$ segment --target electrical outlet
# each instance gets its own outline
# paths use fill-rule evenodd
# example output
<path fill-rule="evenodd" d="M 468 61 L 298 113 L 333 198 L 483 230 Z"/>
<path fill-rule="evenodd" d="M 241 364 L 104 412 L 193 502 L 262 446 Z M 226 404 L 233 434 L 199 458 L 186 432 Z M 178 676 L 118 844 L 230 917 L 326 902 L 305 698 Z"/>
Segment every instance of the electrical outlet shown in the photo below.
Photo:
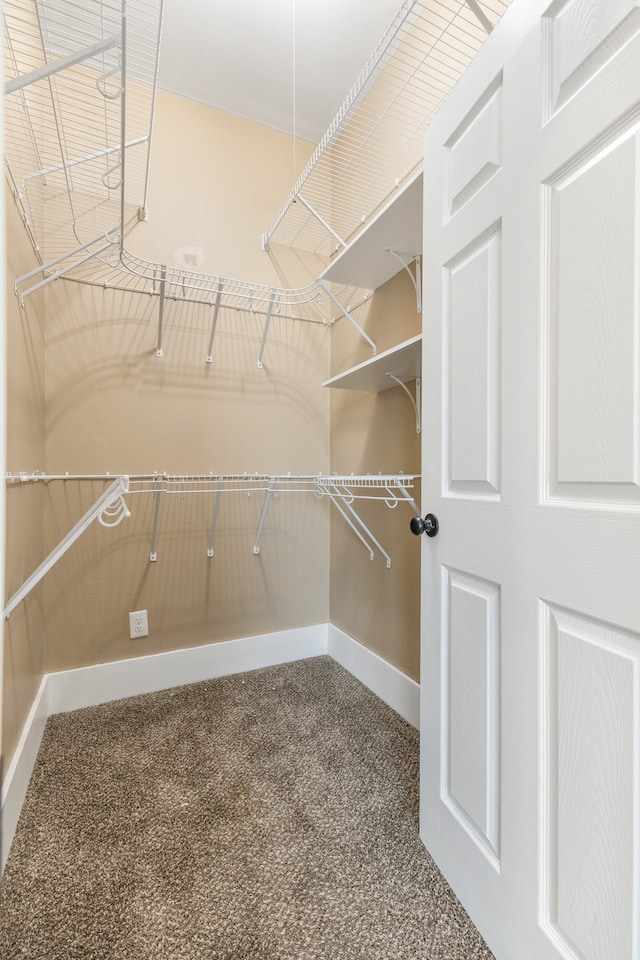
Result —
<path fill-rule="evenodd" d="M 129 612 L 130 630 L 130 638 L 134 639 L 147 636 L 149 635 L 147 610 Z"/>

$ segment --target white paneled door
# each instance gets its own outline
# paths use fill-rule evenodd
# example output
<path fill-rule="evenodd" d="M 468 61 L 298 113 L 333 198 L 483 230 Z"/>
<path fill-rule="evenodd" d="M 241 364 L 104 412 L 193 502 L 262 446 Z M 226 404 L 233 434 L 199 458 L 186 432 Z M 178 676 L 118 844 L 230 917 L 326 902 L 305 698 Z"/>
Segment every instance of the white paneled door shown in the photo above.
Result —
<path fill-rule="evenodd" d="M 640 3 L 627 0 L 516 0 L 447 101 L 426 135 L 424 172 L 423 505 L 440 519 L 438 536 L 423 539 L 421 730 L 421 834 L 426 844 L 499 960 L 640 960 Z"/>

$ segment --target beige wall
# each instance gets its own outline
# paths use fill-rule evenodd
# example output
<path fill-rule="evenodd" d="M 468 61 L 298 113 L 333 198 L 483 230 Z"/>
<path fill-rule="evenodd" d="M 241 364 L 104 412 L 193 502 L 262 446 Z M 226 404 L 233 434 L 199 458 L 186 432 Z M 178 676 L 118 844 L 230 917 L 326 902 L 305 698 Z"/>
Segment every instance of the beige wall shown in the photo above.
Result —
<path fill-rule="evenodd" d="M 317 258 L 273 244 L 268 252 L 262 251 L 262 238 L 316 145 L 297 140 L 296 149 L 297 171 L 292 167 L 292 141 L 290 136 L 159 90 L 152 146 L 147 222 L 138 224 L 127 236 L 126 245 L 131 252 L 169 266 L 186 267 L 183 250 L 198 255 L 197 271 L 288 288 L 302 286 L 315 280 L 323 265 Z"/>
<path fill-rule="evenodd" d="M 218 319 L 213 365 L 205 362 L 212 310 L 170 302 L 165 312 L 164 358 L 155 356 L 158 299 L 63 281 L 48 288 L 46 364 L 47 472 L 96 473 L 316 473 L 328 469 L 329 399 L 320 385 L 329 370 L 329 328 L 273 316 L 261 370 L 256 363 L 265 318 L 244 311 L 222 310 Z M 149 563 L 154 503 L 149 494 L 126 498 L 133 515 L 113 531 L 94 525 L 46 578 L 47 670 L 56 670 L 326 621 L 328 616 L 329 511 L 312 496 L 284 495 L 271 503 L 258 557 L 252 552 L 264 495 L 227 494 L 222 500 L 216 533 L 215 558 L 206 558 L 214 497 L 164 497 L 161 507 L 157 562 Z M 290 138 L 274 131 L 163 93 L 159 95 L 147 223 L 138 224 L 127 240 L 127 247 L 145 257 L 180 266 L 180 248 L 200 251 L 199 270 L 292 287 L 309 282 L 306 268 L 298 260 L 278 260 L 261 250 L 261 235 L 292 179 Z M 47 541 L 52 546 L 100 493 L 104 485 L 71 482 L 47 486 Z M 150 638 L 130 641 L 128 611 L 148 609 Z"/>
<path fill-rule="evenodd" d="M 420 563 L 420 542 L 410 532 L 411 507 L 403 504 L 392 510 L 380 503 L 362 503 L 357 506 L 363 519 L 392 558 L 392 569 L 387 569 L 384 559 L 378 552 L 373 560 L 336 511 L 331 519 L 330 618 L 332 623 L 367 646 L 414 679 L 419 680 Z M 415 416 L 409 399 L 399 386 L 377 394 L 335 389 L 331 391 L 331 470 L 339 473 L 420 473 L 420 437 L 416 432 Z M 404 270 L 384 285 L 353 315 L 376 343 L 378 353 L 420 333 L 422 320 L 416 312 L 415 292 Z M 332 375 L 372 357 L 371 348 L 346 320 L 342 318 L 332 329 Z M 412 494 L 420 506 L 419 482 Z"/>
<path fill-rule="evenodd" d="M 6 205 L 7 215 L 7 414 L 8 418 L 7 469 L 11 472 L 43 470 L 45 457 L 43 298 L 36 293 L 23 312 L 13 292 L 13 279 L 33 267 L 35 261 L 12 197 L 8 196 Z M 44 671 L 44 632 L 43 595 L 41 585 L 16 609 L 5 623 L 4 642 L 4 660 L 2 766 L 5 775 L 23 726 Z M 7 488 L 6 596 L 11 596 L 38 565 L 44 556 L 44 491 L 41 485 L 11 483 Z"/>
<path fill-rule="evenodd" d="M 59 280 L 39 299 L 29 298 L 24 316 L 10 296 L 10 469 L 74 473 L 286 473 L 419 471 L 419 444 L 410 403 L 399 388 L 375 395 L 327 391 L 320 384 L 333 372 L 366 358 L 370 350 L 345 320 L 331 328 L 273 316 L 261 371 L 256 365 L 264 318 L 244 311 L 220 311 L 212 365 L 204 362 L 211 320 L 210 308 L 169 303 L 165 313 L 164 358 L 155 355 L 158 300 L 147 296 Z M 127 497 L 132 516 L 112 531 L 94 524 L 46 577 L 43 585 L 11 618 L 7 635 L 5 701 L 5 748 L 10 755 L 42 673 L 329 620 L 414 677 L 418 674 L 419 544 L 408 533 L 409 507 L 364 506 L 362 513 L 394 559 L 391 571 L 378 556 L 373 563 L 347 526 L 314 496 L 284 495 L 271 503 L 259 556 L 252 554 L 263 496 L 225 495 L 220 511 L 212 560 L 205 556 L 214 498 L 166 496 L 161 505 L 157 562 L 149 563 L 154 503 L 150 494 Z M 291 141 L 287 136 L 165 94 L 159 95 L 147 222 L 132 227 L 126 245 L 139 256 L 184 266 L 184 249 L 198 257 L 197 269 L 285 287 L 303 285 L 317 275 L 319 263 L 275 244 L 266 254 L 259 240 L 293 181 Z M 66 481 L 9 490 L 8 588 L 14 590 L 105 488 L 102 482 Z M 356 314 L 383 349 L 420 330 L 409 279 L 399 275 Z M 9 279 L 24 268 L 15 260 L 26 241 L 11 202 Z M 145 608 L 149 612 L 150 637 L 132 642 L 128 636 L 128 611 Z M 297 144 L 300 166 L 313 148 Z M 46 652 L 43 648 L 43 606 L 46 611 Z"/>

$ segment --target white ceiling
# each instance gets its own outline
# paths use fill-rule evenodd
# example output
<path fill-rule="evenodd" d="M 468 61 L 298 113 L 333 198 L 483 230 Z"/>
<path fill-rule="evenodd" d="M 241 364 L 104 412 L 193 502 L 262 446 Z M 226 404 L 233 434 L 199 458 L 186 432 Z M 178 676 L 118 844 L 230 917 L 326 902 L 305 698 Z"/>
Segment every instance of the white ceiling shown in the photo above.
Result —
<path fill-rule="evenodd" d="M 294 49 L 295 53 L 295 136 L 318 143 L 383 34 L 402 5 L 402 0 L 165 0 L 165 7 L 159 71 L 160 88 L 289 133 L 294 131 Z"/>

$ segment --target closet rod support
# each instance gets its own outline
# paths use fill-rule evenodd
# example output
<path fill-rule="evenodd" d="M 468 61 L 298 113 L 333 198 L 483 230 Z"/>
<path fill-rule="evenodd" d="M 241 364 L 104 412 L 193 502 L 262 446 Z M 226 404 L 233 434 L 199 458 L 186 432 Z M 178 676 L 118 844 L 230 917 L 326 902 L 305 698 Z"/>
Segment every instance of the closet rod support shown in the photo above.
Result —
<path fill-rule="evenodd" d="M 414 409 L 416 420 L 416 433 L 421 434 L 421 378 L 415 378 L 415 389 L 416 393 L 415 400 L 406 384 L 401 378 L 390 372 L 387 372 L 386 375 L 400 386 L 409 398 Z"/>
<path fill-rule="evenodd" d="M 8 81 L 5 85 L 5 94 L 9 94 L 54 75 L 65 69 L 93 58 L 120 44 L 121 36 L 117 34 L 106 38 L 91 46 L 71 54 L 54 62 L 41 67 Z"/>
<path fill-rule="evenodd" d="M 368 552 L 370 561 L 374 561 L 374 551 L 370 544 L 366 541 L 362 533 L 356 527 L 348 516 L 340 503 L 339 498 L 330 492 L 330 490 L 323 484 L 319 483 L 318 486 L 320 491 L 329 498 L 330 502 L 334 505 L 345 521 L 352 530 Z"/>
<path fill-rule="evenodd" d="M 338 300 L 330 291 L 323 281 L 318 280 L 317 284 L 329 298 L 337 307 L 342 315 L 351 323 L 358 332 L 371 346 L 374 357 L 378 351 L 375 343 L 366 333 L 363 329 L 346 309 L 342 305 Z"/>
<path fill-rule="evenodd" d="M 394 484 L 394 489 L 399 490 L 401 494 L 405 497 L 417 517 L 421 518 L 421 513 L 413 497 L 412 497 L 404 486 L 396 481 Z"/>
<path fill-rule="evenodd" d="M 351 503 L 343 498 L 344 507 L 358 524 L 385 558 L 387 570 L 391 568 L 391 557 L 385 550 L 380 543 L 374 536 L 351 504 Z M 331 484 L 335 494 L 340 496 L 338 488 L 335 484 Z"/>

